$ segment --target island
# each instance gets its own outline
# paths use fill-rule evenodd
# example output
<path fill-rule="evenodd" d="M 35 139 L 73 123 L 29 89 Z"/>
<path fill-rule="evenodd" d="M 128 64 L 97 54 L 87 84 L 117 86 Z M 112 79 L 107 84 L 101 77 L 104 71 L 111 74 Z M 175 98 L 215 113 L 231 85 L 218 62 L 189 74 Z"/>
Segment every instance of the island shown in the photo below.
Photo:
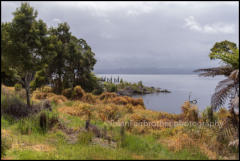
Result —
<path fill-rule="evenodd" d="M 142 95 L 156 93 L 170 93 L 170 91 L 166 89 L 158 88 L 152 86 L 150 87 L 143 85 L 142 81 L 138 81 L 137 83 L 133 83 L 125 81 L 122 80 L 124 79 L 116 78 L 109 78 L 103 77 L 99 79 L 102 83 L 102 84 L 104 91 L 109 92 L 116 92 L 118 95 L 125 96 Z"/>

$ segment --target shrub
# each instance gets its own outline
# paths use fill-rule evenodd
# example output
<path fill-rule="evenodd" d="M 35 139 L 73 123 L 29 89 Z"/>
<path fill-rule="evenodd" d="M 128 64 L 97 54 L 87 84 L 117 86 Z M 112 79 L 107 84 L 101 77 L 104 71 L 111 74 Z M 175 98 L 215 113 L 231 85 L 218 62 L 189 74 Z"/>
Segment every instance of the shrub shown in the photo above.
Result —
<path fill-rule="evenodd" d="M 40 114 L 40 118 L 39 123 L 40 127 L 44 133 L 47 131 L 47 119 L 46 112 L 45 114 L 44 112 Z"/>
<path fill-rule="evenodd" d="M 82 98 L 83 101 L 89 103 L 96 103 L 96 99 L 94 95 L 90 93 L 86 93 Z"/>
<path fill-rule="evenodd" d="M 11 96 L 11 95 L 9 96 L 3 96 L 1 102 L 1 107 L 2 105 L 1 110 L 2 114 L 10 115 L 11 116 L 18 119 L 19 118 L 28 116 L 28 115 L 30 111 L 30 110 L 24 102 L 20 98 L 16 96 Z"/>
<path fill-rule="evenodd" d="M 92 142 L 93 137 L 93 133 L 91 132 L 81 132 L 78 136 L 78 143 L 83 144 L 88 144 Z"/>
<path fill-rule="evenodd" d="M 6 85 L 1 85 L 1 94 L 4 95 L 14 95 L 15 91 L 14 93 L 14 88 L 5 86 Z"/>
<path fill-rule="evenodd" d="M 134 112 L 131 116 L 131 120 L 134 122 L 148 122 L 151 121 L 144 116 L 136 113 L 135 113 Z"/>
<path fill-rule="evenodd" d="M 20 132 L 22 134 L 26 134 L 37 133 L 44 134 L 49 130 L 53 128 L 53 126 L 57 124 L 58 122 L 58 115 L 54 112 L 46 111 L 42 111 L 41 113 L 30 116 L 31 117 L 24 118 L 18 121 L 17 128 Z"/>
<path fill-rule="evenodd" d="M 128 104 L 128 100 L 124 97 L 118 96 L 120 97 L 117 97 L 113 98 L 112 102 L 115 104 L 120 105 L 124 105 Z"/>
<path fill-rule="evenodd" d="M 115 121 L 119 119 L 120 117 L 120 113 L 118 108 L 116 107 L 118 106 L 110 105 L 106 105 L 105 107 L 100 110 L 100 116 L 103 121 L 108 120 L 113 120 Z"/>
<path fill-rule="evenodd" d="M 14 85 L 15 91 L 20 91 L 22 89 L 22 85 L 18 83 L 17 83 Z"/>
<path fill-rule="evenodd" d="M 43 86 L 42 88 L 41 86 L 41 91 L 46 93 L 50 93 L 54 91 L 53 90 L 52 87 L 48 86 Z"/>
<path fill-rule="evenodd" d="M 54 126 L 55 125 L 59 123 L 59 117 L 57 112 L 53 111 L 48 111 L 46 112 L 47 120 L 47 128 L 48 130 L 53 128 Z"/>
<path fill-rule="evenodd" d="M 216 117 L 220 120 L 224 121 L 225 120 L 232 115 L 230 113 L 227 109 L 223 108 L 220 108 L 218 112 L 216 113 L 215 117 Z"/>
<path fill-rule="evenodd" d="M 47 98 L 50 102 L 53 102 L 57 104 L 60 104 L 67 101 L 67 98 L 61 95 L 55 95 L 55 94 Z"/>
<path fill-rule="evenodd" d="M 39 91 L 34 91 L 33 94 L 33 98 L 38 99 L 46 99 L 48 95 L 48 93 L 38 92 Z"/>
<path fill-rule="evenodd" d="M 115 83 L 104 82 L 104 86 L 107 92 L 117 92 L 117 85 L 113 84 Z"/>
<path fill-rule="evenodd" d="M 144 109 L 145 107 L 144 106 L 144 102 L 142 98 L 134 98 L 136 99 L 132 98 L 131 99 L 131 104 L 134 106 L 141 105 Z"/>
<path fill-rule="evenodd" d="M 80 87 L 82 86 L 76 86 L 75 88 L 74 86 L 72 97 L 72 99 L 80 99 L 85 95 L 85 91 Z"/>
<path fill-rule="evenodd" d="M 198 121 L 198 111 L 197 106 L 193 106 L 189 101 L 188 101 L 184 102 L 184 103 L 181 108 L 182 108 L 182 115 L 184 120 L 191 121 Z"/>
<path fill-rule="evenodd" d="M 109 92 L 106 92 L 102 93 L 99 97 L 100 100 L 105 100 L 108 101 L 106 100 L 111 99 L 117 97 L 117 94 L 115 93 Z"/>
<path fill-rule="evenodd" d="M 217 120 L 217 115 L 214 111 L 213 115 L 211 114 L 212 110 L 211 112 L 211 107 L 209 106 L 203 110 L 202 115 L 202 120 L 206 122 L 208 122 L 213 121 L 213 122 Z"/>
<path fill-rule="evenodd" d="M 105 90 L 101 87 L 97 87 L 99 88 L 93 90 L 92 93 L 95 95 L 99 95 L 103 93 L 104 91 Z"/>
<path fill-rule="evenodd" d="M 169 138 L 168 145 L 169 149 L 175 152 L 177 152 L 181 150 L 186 148 L 189 149 L 194 148 L 192 147 L 196 144 L 194 144 L 194 140 L 186 134 L 179 133 L 179 134 L 174 135 L 170 140 Z"/>
<path fill-rule="evenodd" d="M 19 119 L 18 125 L 19 126 L 17 126 L 19 131 L 20 131 L 21 134 L 31 134 L 33 131 L 33 127 L 37 128 L 38 127 L 31 124 L 33 124 L 32 120 L 28 119 L 21 119 L 20 121 Z"/>
<path fill-rule="evenodd" d="M 1 158 L 5 156 L 6 154 L 6 152 L 10 147 L 11 146 L 10 143 L 6 138 L 6 137 L 1 136 Z"/>
<path fill-rule="evenodd" d="M 62 95 L 69 99 L 73 98 L 72 97 L 73 92 L 72 88 L 66 88 L 68 89 L 64 89 L 62 92 Z"/>

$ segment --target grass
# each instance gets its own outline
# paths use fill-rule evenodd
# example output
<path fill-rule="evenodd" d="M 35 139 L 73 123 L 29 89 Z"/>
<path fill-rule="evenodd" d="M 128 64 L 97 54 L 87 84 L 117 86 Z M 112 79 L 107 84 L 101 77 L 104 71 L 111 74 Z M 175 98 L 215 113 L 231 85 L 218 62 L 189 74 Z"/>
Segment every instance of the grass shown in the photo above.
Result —
<path fill-rule="evenodd" d="M 137 120 L 157 121 L 162 120 L 169 121 L 177 121 L 180 117 L 175 115 L 147 110 L 131 105 L 131 112 L 127 109 L 129 105 L 118 105 L 110 103 L 98 102 L 100 104 L 88 104 L 87 102 L 68 100 L 64 102 L 51 101 L 52 111 L 41 111 L 46 113 L 48 120 L 57 118 L 57 123 L 53 126 L 49 126 L 45 132 L 42 131 L 39 124 L 39 119 L 40 113 L 16 120 L 6 115 L 2 115 L 1 120 L 1 126 L 2 135 L 7 136 L 10 144 L 10 148 L 6 150 L 5 154 L 2 159 L 90 159 L 148 159 L 185 159 L 194 160 L 199 159 L 201 160 L 212 159 L 215 153 L 214 149 L 209 149 L 208 146 L 216 147 L 223 146 L 215 140 L 216 135 L 213 130 L 205 128 L 201 130 L 195 127 L 174 127 L 159 129 L 152 129 L 150 126 L 145 129 L 143 127 L 135 127 L 132 129 L 125 129 L 124 134 L 121 135 L 121 127 L 117 125 L 111 124 L 110 120 L 102 120 L 101 116 L 108 117 L 118 118 L 118 121 Z M 90 132 L 84 131 L 86 116 L 80 115 L 81 111 L 85 112 L 87 111 L 91 113 L 91 122 L 101 130 L 106 129 L 107 136 L 110 136 L 114 141 L 104 144 L 104 140 L 97 138 Z M 112 97 L 117 97 L 111 93 L 107 93 L 103 98 Z M 203 151 L 201 143 L 207 145 Z M 192 141 L 190 145 L 184 145 L 188 141 Z M 142 128 L 145 132 L 141 132 Z M 205 153 L 210 151 L 212 153 Z M 112 144 L 117 146 L 111 146 Z M 193 139 L 198 139 L 193 141 Z"/>
<path fill-rule="evenodd" d="M 115 148 L 106 148 L 99 145 L 91 145 L 89 141 L 93 138 L 87 133 L 82 133 L 79 137 L 80 141 L 74 144 L 69 144 L 66 140 L 67 136 L 63 131 L 59 130 L 55 132 L 49 132 L 43 135 L 43 134 L 36 131 L 29 134 L 22 134 L 18 132 L 19 121 L 13 124 L 9 124 L 8 121 L 2 118 L 2 122 L 4 126 L 7 129 L 12 132 L 11 137 L 13 137 L 14 147 L 7 151 L 6 156 L 13 159 L 186 159 L 207 159 L 207 157 L 202 154 L 195 154 L 189 155 L 189 151 L 185 150 L 175 153 L 170 151 L 156 140 L 152 135 L 141 136 L 128 133 L 124 141 L 124 146 Z M 84 127 L 84 122 L 80 119 L 76 117 L 68 115 L 66 118 L 71 123 L 67 124 L 71 127 Z M 108 130 L 109 126 L 107 124 L 98 121 L 96 124 L 102 127 L 107 126 Z M 113 130 L 116 134 L 120 131 L 120 127 L 114 127 Z M 38 145 L 45 145 L 43 149 L 37 149 Z M 25 123 L 29 123 L 34 120 L 27 119 Z M 17 143 L 20 146 L 16 146 Z"/>

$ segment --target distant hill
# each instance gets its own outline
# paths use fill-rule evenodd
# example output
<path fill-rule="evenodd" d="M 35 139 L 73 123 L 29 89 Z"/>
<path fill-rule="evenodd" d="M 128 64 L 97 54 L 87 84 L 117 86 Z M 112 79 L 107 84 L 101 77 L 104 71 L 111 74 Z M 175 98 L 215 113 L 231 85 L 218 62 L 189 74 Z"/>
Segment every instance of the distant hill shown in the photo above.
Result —
<path fill-rule="evenodd" d="M 117 69 L 96 69 L 93 71 L 97 74 L 197 74 L 192 71 L 196 69 L 188 69 L 170 68 L 147 68 L 139 69 L 141 68 L 136 69 L 132 68 L 119 68 Z"/>

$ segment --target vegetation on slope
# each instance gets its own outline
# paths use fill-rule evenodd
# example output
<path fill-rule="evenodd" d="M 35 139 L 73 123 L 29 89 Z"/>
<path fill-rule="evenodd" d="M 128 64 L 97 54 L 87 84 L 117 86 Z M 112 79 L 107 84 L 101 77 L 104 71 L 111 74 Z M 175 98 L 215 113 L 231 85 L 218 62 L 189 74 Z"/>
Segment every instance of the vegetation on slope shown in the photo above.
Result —
<path fill-rule="evenodd" d="M 99 96 L 94 97 L 94 102 L 85 101 L 83 98 L 70 100 L 63 96 L 54 94 L 51 95 L 51 91 L 49 87 L 45 87 L 43 91 L 33 91 L 44 97 L 36 97 L 36 93 L 32 95 L 33 104 L 37 105 L 48 100 L 52 103 L 50 108 L 43 108 L 30 116 L 13 117 L 16 113 L 2 113 L 1 121 L 2 127 L 2 138 L 9 138 L 1 143 L 5 150 L 3 159 L 103 159 L 222 159 L 223 157 L 234 158 L 237 156 L 238 149 L 235 145 L 228 146 L 229 141 L 233 138 L 234 132 L 231 128 L 233 134 L 225 134 L 225 132 L 220 132 L 222 127 L 214 126 L 198 126 L 194 124 L 186 126 L 182 125 L 174 126 L 177 123 L 182 122 L 191 123 L 189 122 L 201 123 L 208 120 L 208 115 L 200 114 L 195 106 L 186 101 L 182 107 L 183 112 L 180 114 L 172 114 L 147 110 L 140 104 L 132 104 L 132 100 L 125 96 L 127 104 L 120 104 L 115 102 L 114 98 L 123 98 L 113 93 L 105 93 Z M 1 104 L 7 104 L 6 94 L 10 97 L 16 97 L 16 91 L 11 87 L 2 86 L 2 97 Z M 94 131 L 86 131 L 85 126 L 86 120 L 90 120 L 90 124 L 95 126 L 101 132 L 101 137 L 97 137 Z M 230 114 L 224 115 L 229 112 L 225 110 L 215 113 L 217 121 L 224 122 Z M 46 116 L 46 126 L 41 126 L 41 118 L 44 112 Z M 54 97 L 60 98 L 64 97 L 65 101 L 54 101 Z M 122 123 L 126 123 L 124 127 Z"/>

